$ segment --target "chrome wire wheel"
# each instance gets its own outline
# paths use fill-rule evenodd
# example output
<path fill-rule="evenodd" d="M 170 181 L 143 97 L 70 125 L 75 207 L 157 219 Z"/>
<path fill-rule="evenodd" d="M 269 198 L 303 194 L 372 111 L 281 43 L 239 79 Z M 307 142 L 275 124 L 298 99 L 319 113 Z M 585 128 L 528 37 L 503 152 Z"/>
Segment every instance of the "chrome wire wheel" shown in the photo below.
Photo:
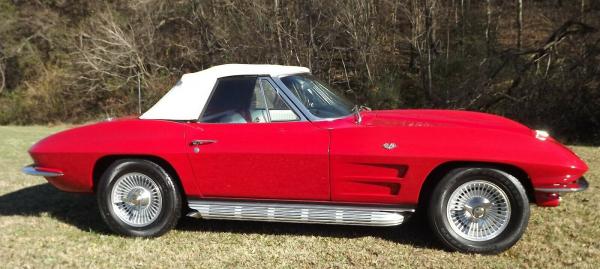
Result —
<path fill-rule="evenodd" d="M 112 189 L 110 203 L 114 212 L 119 219 L 130 226 L 137 227 L 143 227 L 148 225 L 155 221 L 160 214 L 162 207 L 162 195 L 158 186 L 151 177 L 141 173 L 133 172 L 122 175 L 117 179 Z"/>
<path fill-rule="evenodd" d="M 509 199 L 505 192 L 498 186 L 488 181 L 480 180 L 466 182 L 453 191 L 448 201 L 446 211 L 446 216 L 452 230 L 461 237 L 467 240 L 476 241 L 486 241 L 495 238 L 505 230 L 510 220 L 511 214 L 511 208 Z"/>

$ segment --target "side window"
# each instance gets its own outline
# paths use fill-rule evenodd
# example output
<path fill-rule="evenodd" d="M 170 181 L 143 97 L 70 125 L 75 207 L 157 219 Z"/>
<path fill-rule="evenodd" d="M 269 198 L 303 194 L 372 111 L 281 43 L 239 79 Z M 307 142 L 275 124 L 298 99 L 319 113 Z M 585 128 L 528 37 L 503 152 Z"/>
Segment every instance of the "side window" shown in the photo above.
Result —
<path fill-rule="evenodd" d="M 279 95 L 276 90 L 267 80 L 254 77 L 233 77 L 219 79 L 218 83 L 199 121 L 209 123 L 263 123 L 271 121 L 294 121 L 300 119 L 289 107 Z"/>
<path fill-rule="evenodd" d="M 260 80 L 257 80 L 254 87 L 253 94 L 252 102 L 250 106 L 249 113 L 252 122 L 257 123 L 263 123 L 268 122 L 268 118 L 267 114 L 268 108 L 265 102 L 265 98 L 264 98 L 260 84 Z"/>
<path fill-rule="evenodd" d="M 268 106 L 268 111 L 270 118 L 271 122 L 290 121 L 296 121 L 300 119 L 295 113 L 288 105 L 278 93 L 276 89 L 272 86 L 270 82 L 264 79 L 260 79 L 260 83 L 264 92 L 266 105 Z"/>
<path fill-rule="evenodd" d="M 218 83 L 210 99 L 207 104 L 204 112 L 200 120 L 201 122 L 214 123 L 246 123 L 254 121 L 251 112 L 260 104 L 256 101 L 262 99 L 261 95 L 256 95 L 256 88 L 258 80 L 256 77 L 233 77 L 219 79 Z M 264 117 L 258 122 L 266 122 L 266 117 Z"/>

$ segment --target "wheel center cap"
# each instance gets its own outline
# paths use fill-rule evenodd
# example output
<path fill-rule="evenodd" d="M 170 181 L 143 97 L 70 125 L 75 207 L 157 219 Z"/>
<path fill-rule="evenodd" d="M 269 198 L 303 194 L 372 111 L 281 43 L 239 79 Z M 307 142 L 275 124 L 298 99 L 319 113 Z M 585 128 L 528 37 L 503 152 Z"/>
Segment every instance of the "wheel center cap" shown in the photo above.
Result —
<path fill-rule="evenodd" d="M 145 208 L 150 202 L 150 198 L 151 196 L 149 191 L 144 188 L 139 187 L 133 189 L 129 192 L 125 198 L 125 202 L 132 206 L 139 208 Z"/>
<path fill-rule="evenodd" d="M 482 218 L 480 217 L 484 216 L 485 212 L 485 208 L 481 207 L 477 207 L 475 208 L 474 208 L 472 213 L 473 217 L 478 218 Z"/>
<path fill-rule="evenodd" d="M 492 205 L 490 201 L 486 198 L 482 197 L 472 197 L 465 205 L 465 209 L 467 216 L 472 218 L 475 219 L 479 219 L 485 216 L 485 215 L 487 211 Z"/>

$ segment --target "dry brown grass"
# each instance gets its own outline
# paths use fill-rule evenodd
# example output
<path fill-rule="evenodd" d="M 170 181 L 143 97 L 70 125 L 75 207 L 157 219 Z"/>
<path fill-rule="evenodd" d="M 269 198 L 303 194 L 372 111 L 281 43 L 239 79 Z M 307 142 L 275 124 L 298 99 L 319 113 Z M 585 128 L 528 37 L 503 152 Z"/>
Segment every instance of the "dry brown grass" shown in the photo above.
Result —
<path fill-rule="evenodd" d="M 494 256 L 472 255 L 448 252 L 442 249 L 422 223 L 411 222 L 396 228 L 378 228 L 248 222 L 206 221 L 184 218 L 175 230 L 160 238 L 148 240 L 118 237 L 110 233 L 99 216 L 93 196 L 85 196 L 62 193 L 46 183 L 43 179 L 22 175 L 18 170 L 31 161 L 25 151 L 35 141 L 64 127 L 0 127 L 0 268 L 56 268 L 79 267 L 91 268 L 232 267 L 406 267 L 503 268 L 524 267 L 528 268 L 569 267 L 593 268 L 600 264 L 600 212 L 598 188 L 600 172 L 600 147 L 572 147 L 590 164 L 591 170 L 587 175 L 591 185 L 588 191 L 567 196 L 559 208 L 533 208 L 530 224 L 524 238 L 507 252 Z"/>

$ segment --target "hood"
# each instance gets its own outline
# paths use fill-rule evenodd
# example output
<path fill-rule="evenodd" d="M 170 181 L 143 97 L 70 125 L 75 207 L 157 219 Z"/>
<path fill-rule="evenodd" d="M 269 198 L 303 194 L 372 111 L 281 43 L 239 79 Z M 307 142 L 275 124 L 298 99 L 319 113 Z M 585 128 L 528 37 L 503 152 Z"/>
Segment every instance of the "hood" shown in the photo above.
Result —
<path fill-rule="evenodd" d="M 526 134 L 531 134 L 532 130 L 524 125 L 509 119 L 500 116 L 489 114 L 476 112 L 453 110 L 383 110 L 369 112 L 374 114 L 366 124 L 373 126 L 393 126 L 416 127 L 454 127 L 477 128 L 495 129 Z"/>

